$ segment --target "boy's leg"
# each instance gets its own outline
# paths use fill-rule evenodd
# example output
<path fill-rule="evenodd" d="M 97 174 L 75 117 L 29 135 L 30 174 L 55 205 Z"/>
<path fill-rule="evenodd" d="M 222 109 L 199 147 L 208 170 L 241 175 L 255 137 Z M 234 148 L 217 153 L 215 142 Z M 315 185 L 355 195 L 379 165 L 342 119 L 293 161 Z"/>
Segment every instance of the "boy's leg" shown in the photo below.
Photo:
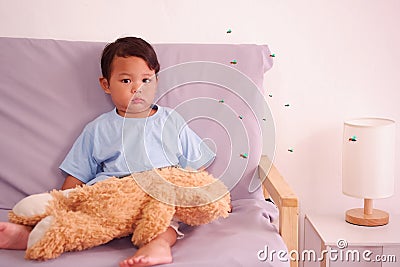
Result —
<path fill-rule="evenodd" d="M 28 238 L 31 230 L 31 227 L 26 226 L 18 224 L 16 224 L 8 222 L 0 222 L 0 249 L 11 249 L 22 250 L 26 249 L 27 245 Z"/>
<path fill-rule="evenodd" d="M 172 261 L 171 247 L 174 245 L 177 239 L 177 233 L 175 229 L 171 227 L 167 227 L 169 228 L 163 233 L 159 235 L 147 244 L 139 248 L 135 254 L 131 257 L 121 262 L 120 263 L 120 267 L 135 267 L 154 266 L 152 265 L 171 263 Z"/>

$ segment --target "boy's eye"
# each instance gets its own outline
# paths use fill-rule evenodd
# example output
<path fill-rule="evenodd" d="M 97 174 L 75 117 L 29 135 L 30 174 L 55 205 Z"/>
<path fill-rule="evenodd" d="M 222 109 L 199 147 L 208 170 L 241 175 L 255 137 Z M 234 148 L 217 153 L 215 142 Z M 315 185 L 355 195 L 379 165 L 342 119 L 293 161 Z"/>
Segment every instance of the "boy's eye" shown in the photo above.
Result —
<path fill-rule="evenodd" d="M 124 83 L 129 83 L 132 81 L 129 79 L 122 79 L 121 82 Z"/>
<path fill-rule="evenodd" d="M 141 81 L 144 83 L 150 83 L 151 81 L 151 79 L 147 78 L 145 78 Z"/>

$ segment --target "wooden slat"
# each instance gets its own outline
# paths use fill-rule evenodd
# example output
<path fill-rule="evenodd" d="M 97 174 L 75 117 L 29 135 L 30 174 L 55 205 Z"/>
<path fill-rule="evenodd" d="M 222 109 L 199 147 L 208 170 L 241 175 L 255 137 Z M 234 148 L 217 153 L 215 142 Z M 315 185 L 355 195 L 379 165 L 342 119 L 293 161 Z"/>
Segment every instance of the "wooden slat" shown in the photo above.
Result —
<path fill-rule="evenodd" d="M 275 201 L 277 205 L 281 205 L 293 207 L 298 207 L 298 199 L 296 195 L 288 183 L 284 179 L 276 168 L 266 156 L 262 156 L 259 165 L 259 174 L 267 191 L 271 196 L 274 201 Z"/>
<path fill-rule="evenodd" d="M 279 209 L 279 231 L 289 251 L 298 251 L 298 235 L 299 205 L 297 196 L 276 168 L 266 156 L 262 156 L 260 160 L 259 169 L 259 175 L 265 188 L 264 194 L 269 194 Z M 290 261 L 290 267 L 298 267 L 298 261 Z"/>

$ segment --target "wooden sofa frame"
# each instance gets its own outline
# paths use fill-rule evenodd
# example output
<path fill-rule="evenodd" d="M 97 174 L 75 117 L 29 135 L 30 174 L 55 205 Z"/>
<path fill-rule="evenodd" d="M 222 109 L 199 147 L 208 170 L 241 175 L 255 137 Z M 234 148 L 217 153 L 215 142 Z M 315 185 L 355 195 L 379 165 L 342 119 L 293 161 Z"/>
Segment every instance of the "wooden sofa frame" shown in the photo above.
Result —
<path fill-rule="evenodd" d="M 292 251 L 298 251 L 298 234 L 299 212 L 299 203 L 298 198 L 292 189 L 267 156 L 263 155 L 260 160 L 258 168 L 260 178 L 263 183 L 263 190 L 265 199 L 271 198 L 279 210 L 279 232 L 283 239 L 288 249 L 289 253 Z M 290 265 L 292 267 L 298 267 L 298 260 L 291 260 Z M 290 254 L 287 255 L 290 259 Z"/>

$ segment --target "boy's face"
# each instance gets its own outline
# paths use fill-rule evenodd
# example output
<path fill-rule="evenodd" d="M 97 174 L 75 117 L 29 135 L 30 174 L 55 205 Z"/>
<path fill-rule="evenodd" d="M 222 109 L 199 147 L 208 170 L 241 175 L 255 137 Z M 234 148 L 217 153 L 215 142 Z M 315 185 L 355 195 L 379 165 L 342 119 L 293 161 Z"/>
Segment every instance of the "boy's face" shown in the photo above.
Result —
<path fill-rule="evenodd" d="M 157 80 L 155 75 L 155 71 L 150 69 L 142 58 L 132 56 L 130 57 L 115 57 L 112 62 L 110 79 L 108 81 L 105 77 L 100 78 L 100 83 L 105 93 L 110 94 L 113 102 L 117 109 L 118 114 L 122 116 L 137 118 L 147 117 L 153 114 L 155 112 L 150 108 L 154 101 L 157 85 Z"/>

